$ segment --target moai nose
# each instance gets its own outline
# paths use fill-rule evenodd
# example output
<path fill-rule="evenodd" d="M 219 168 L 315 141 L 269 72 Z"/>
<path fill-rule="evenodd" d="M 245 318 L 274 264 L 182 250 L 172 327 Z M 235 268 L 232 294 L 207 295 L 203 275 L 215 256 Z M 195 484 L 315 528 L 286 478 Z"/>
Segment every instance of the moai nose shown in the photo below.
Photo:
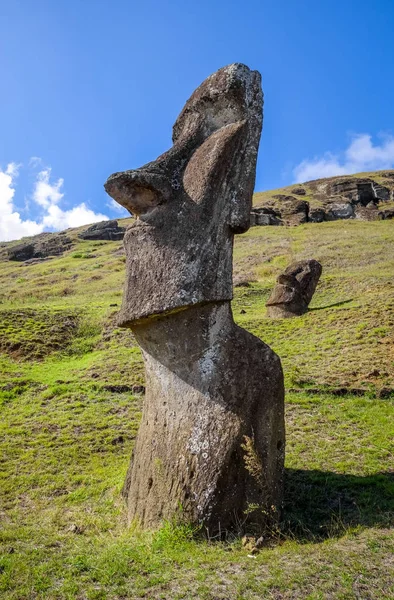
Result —
<path fill-rule="evenodd" d="M 170 198 L 171 192 L 171 184 L 164 175 L 152 172 L 147 169 L 140 169 L 114 173 L 109 177 L 104 185 L 106 192 L 117 202 L 124 207 L 133 215 L 139 216 L 147 213 L 151 211 L 157 206 L 164 203 Z"/>

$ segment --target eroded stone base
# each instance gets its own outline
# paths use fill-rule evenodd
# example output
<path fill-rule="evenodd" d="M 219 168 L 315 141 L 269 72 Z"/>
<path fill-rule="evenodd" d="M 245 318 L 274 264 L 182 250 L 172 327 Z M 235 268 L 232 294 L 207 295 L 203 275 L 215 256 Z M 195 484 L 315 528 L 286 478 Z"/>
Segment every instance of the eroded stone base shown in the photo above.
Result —
<path fill-rule="evenodd" d="M 250 510 L 249 520 L 261 528 L 279 514 L 282 501 L 284 452 L 284 399 L 283 376 L 279 359 L 269 347 L 260 340 L 234 324 L 229 301 L 196 307 L 132 328 L 143 350 L 146 368 L 146 394 L 141 424 L 123 492 L 127 501 L 130 520 L 137 518 L 144 527 L 155 527 L 165 519 L 178 518 L 197 525 L 202 524 L 212 533 L 238 527 Z"/>

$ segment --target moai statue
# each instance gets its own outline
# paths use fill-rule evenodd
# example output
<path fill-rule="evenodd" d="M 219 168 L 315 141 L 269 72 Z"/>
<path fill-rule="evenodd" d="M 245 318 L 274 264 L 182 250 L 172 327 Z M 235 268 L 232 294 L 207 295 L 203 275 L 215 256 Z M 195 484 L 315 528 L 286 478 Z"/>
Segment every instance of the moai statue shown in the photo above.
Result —
<path fill-rule="evenodd" d="M 292 263 L 282 274 L 278 276 L 276 284 L 266 305 L 268 317 L 277 318 L 299 316 L 307 312 L 309 304 L 312 299 L 322 272 L 322 265 L 317 261 L 313 259 L 309 259 Z"/>
<path fill-rule="evenodd" d="M 211 533 L 233 528 L 245 520 L 245 514 L 262 529 L 271 518 L 279 513 L 282 500 L 285 437 L 284 428 L 284 387 L 280 360 L 266 344 L 234 324 L 231 308 L 233 235 L 248 230 L 254 184 L 257 154 L 262 124 L 262 95 L 260 74 L 241 64 L 232 64 L 211 75 L 190 97 L 173 127 L 173 147 L 156 160 L 140 168 L 111 175 L 104 186 L 109 195 L 138 217 L 125 233 L 126 277 L 123 302 L 118 319 L 119 326 L 131 328 L 142 350 L 146 368 L 146 393 L 141 424 L 123 491 L 130 519 L 138 519 L 143 527 L 156 527 L 165 519 L 178 518 L 192 524 L 199 524 Z"/>

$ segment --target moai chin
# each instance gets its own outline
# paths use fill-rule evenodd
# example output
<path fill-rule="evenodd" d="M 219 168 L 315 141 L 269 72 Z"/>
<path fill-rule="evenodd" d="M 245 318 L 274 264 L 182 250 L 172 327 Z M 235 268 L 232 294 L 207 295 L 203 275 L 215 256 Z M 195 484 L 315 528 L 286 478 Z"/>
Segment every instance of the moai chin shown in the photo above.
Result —
<path fill-rule="evenodd" d="M 193 524 L 200 524 L 211 533 L 233 529 L 247 518 L 261 529 L 278 516 L 282 501 L 284 450 L 284 387 L 280 360 L 266 344 L 234 323 L 231 310 L 233 235 L 248 230 L 258 147 L 261 133 L 263 99 L 260 74 L 241 64 L 233 64 L 221 69 L 206 79 L 187 101 L 173 128 L 173 147 L 156 160 L 137 169 L 111 175 L 104 186 L 108 194 L 138 218 L 125 234 L 126 278 L 123 302 L 117 324 L 132 329 L 142 349 L 146 372 L 146 393 L 141 424 L 123 491 L 130 519 L 137 518 L 144 527 L 155 527 L 165 519 L 179 518 Z"/>

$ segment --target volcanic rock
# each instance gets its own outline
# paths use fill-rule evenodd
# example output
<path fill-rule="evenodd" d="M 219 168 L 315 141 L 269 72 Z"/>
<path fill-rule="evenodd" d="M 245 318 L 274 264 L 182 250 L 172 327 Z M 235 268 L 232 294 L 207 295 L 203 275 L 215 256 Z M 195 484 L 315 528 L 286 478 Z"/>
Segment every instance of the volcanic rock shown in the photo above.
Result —
<path fill-rule="evenodd" d="M 118 226 L 118 220 L 109 220 L 94 224 L 84 231 L 80 233 L 78 237 L 84 240 L 105 240 L 110 241 L 123 240 L 126 229 Z"/>
<path fill-rule="evenodd" d="M 320 208 L 310 208 L 308 217 L 308 221 L 311 222 L 316 223 L 320 223 L 326 220 L 326 213 L 324 209 Z"/>
<path fill-rule="evenodd" d="M 20 261 L 25 261 L 31 259 L 34 255 L 35 247 L 33 243 L 22 243 L 7 249 L 7 252 L 9 260 Z"/>
<path fill-rule="evenodd" d="M 333 181 L 330 186 L 329 196 L 340 196 L 351 201 L 352 204 L 359 204 L 366 206 L 369 202 L 378 200 L 387 201 L 390 197 L 390 190 L 368 178 L 350 178 L 337 181 Z"/>
<path fill-rule="evenodd" d="M 355 214 L 355 210 L 353 205 L 349 202 L 333 202 L 335 203 L 328 204 L 326 208 L 326 220 L 330 221 L 334 220 L 343 219 L 348 219 L 353 218 Z"/>
<path fill-rule="evenodd" d="M 280 214 L 272 208 L 266 207 L 252 209 L 251 214 L 251 220 L 250 224 L 253 225 L 263 226 L 268 225 L 283 225 L 283 221 L 279 218 Z"/>
<path fill-rule="evenodd" d="M 284 446 L 284 387 L 280 360 L 266 344 L 235 324 L 231 313 L 233 235 L 249 229 L 257 154 L 262 124 L 262 95 L 260 74 L 240 64 L 233 64 L 211 75 L 190 97 L 174 125 L 172 149 L 139 169 L 112 174 L 105 184 L 106 191 L 118 202 L 140 218 L 126 231 L 124 239 L 126 255 L 126 278 L 123 302 L 118 321 L 119 326 L 131 328 L 143 351 L 146 373 L 146 392 L 140 428 L 123 490 L 130 520 L 136 519 L 145 527 L 156 527 L 165 519 L 180 518 L 211 533 L 235 528 L 255 506 L 248 518 L 260 532 L 278 518 L 282 501 Z"/>
<path fill-rule="evenodd" d="M 300 200 L 292 196 L 278 194 L 273 196 L 274 199 L 278 200 L 278 204 L 280 212 L 280 216 L 287 225 L 298 225 L 307 222 L 309 210 L 309 203 L 304 200 Z"/>
<path fill-rule="evenodd" d="M 394 209 L 387 209 L 385 210 L 379 211 L 378 214 L 379 218 L 384 220 L 387 219 L 393 219 L 394 217 Z"/>
<path fill-rule="evenodd" d="M 29 242 L 20 244 L 13 246 L 7 250 L 9 260 L 21 261 L 25 261 L 33 259 L 42 259 L 48 257 L 59 256 L 72 247 L 72 240 L 65 235 L 46 233 L 43 234 L 39 235 L 33 240 Z"/>
<path fill-rule="evenodd" d="M 274 318 L 298 316 L 303 314 L 308 311 L 308 306 L 312 298 L 322 272 L 322 267 L 320 263 L 314 259 L 310 259 L 292 263 L 277 279 L 276 285 L 267 303 L 267 315 Z"/>
<path fill-rule="evenodd" d="M 357 205 L 355 209 L 355 217 L 360 220 L 369 221 L 377 220 L 380 218 L 378 208 L 376 204 L 371 201 L 367 206 Z"/>
<path fill-rule="evenodd" d="M 296 187 L 291 190 L 292 195 L 293 194 L 300 195 L 306 195 L 306 190 L 302 187 Z"/>

